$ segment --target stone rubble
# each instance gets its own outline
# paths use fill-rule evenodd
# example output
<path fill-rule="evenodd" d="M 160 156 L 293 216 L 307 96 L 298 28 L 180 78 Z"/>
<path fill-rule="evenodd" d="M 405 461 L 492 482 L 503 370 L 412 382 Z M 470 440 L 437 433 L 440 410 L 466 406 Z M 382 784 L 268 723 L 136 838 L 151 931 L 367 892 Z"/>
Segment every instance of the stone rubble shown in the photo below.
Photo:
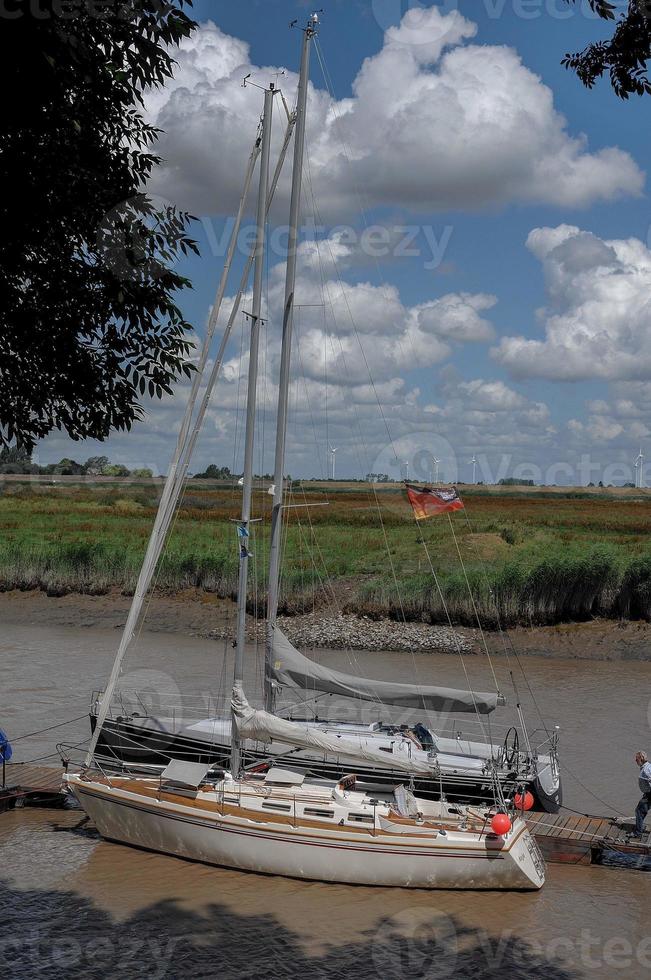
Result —
<path fill-rule="evenodd" d="M 342 614 L 315 620 L 312 616 L 278 617 L 278 625 L 293 644 L 300 648 L 317 648 L 426 653 L 430 652 L 457 653 L 471 653 L 473 648 L 467 637 L 455 632 L 448 627 L 417 623 L 401 623 L 390 620 L 375 620 L 368 617 Z M 255 630 L 258 640 L 264 638 L 264 623 L 257 623 Z M 212 631 L 210 635 L 222 637 L 222 631 Z"/>

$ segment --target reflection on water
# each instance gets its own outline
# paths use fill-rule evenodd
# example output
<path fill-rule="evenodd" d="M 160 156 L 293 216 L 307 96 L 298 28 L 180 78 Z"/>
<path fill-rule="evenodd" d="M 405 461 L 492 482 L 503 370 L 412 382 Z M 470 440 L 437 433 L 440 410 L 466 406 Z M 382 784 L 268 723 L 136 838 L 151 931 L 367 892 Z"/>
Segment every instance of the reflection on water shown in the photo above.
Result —
<path fill-rule="evenodd" d="M 26 810 L 0 815 L 0 978 L 129 977 L 356 977 L 367 980 L 491 977 L 527 978 L 644 977 L 651 971 L 651 936 L 646 925 L 650 878 L 642 873 L 609 869 L 549 867 L 547 884 L 540 893 L 448 893 L 326 885 L 226 871 L 101 841 L 80 811 Z M 583 785 L 566 776 L 566 797 L 571 806 L 606 812 L 590 791 L 629 814 L 637 798 L 636 771 L 629 756 L 648 741 L 648 664 L 555 662 L 541 659 L 528 661 L 528 673 L 543 712 L 561 725 L 563 758 Z M 115 650 L 115 631 L 13 628 L 0 641 L 4 675 L 0 722 L 18 733 L 67 719 L 83 712 L 89 690 L 105 678 Z M 158 635 L 142 637 L 139 668 L 171 670 L 183 644 L 181 686 L 202 692 L 220 672 L 221 647 L 208 641 Z M 458 665 L 453 657 L 422 657 L 418 672 L 423 683 L 459 684 Z M 404 678 L 406 660 L 402 655 L 371 655 L 375 676 Z M 16 745 L 19 759 L 51 751 L 62 733 L 56 731 Z M 470 665 L 480 681 L 486 681 L 480 659 Z M 345 654 L 332 654 L 329 663 L 343 665 Z M 86 735 L 86 722 L 80 721 L 73 734 Z"/>

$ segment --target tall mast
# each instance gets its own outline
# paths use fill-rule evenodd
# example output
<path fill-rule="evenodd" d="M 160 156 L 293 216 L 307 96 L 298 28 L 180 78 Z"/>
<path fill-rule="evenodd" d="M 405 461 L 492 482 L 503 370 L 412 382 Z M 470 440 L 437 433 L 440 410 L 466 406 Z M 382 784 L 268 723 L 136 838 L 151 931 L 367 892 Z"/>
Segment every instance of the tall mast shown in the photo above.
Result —
<path fill-rule="evenodd" d="M 234 687 L 242 686 L 244 661 L 249 550 L 252 489 L 256 402 L 262 292 L 265 252 L 265 231 L 267 207 L 269 164 L 274 85 L 265 90 L 262 140 L 256 222 L 256 240 L 252 307 L 250 316 L 251 328 L 248 379 L 241 522 L 238 527 L 239 571 L 236 646 L 234 673 Z M 237 727 L 233 718 L 230 767 L 236 777 L 241 767 L 241 745 Z"/>
<path fill-rule="evenodd" d="M 282 518 L 285 454 L 293 324 L 294 300 L 301 197 L 310 52 L 311 42 L 317 31 L 318 15 L 312 14 L 304 31 L 298 89 L 289 224 L 279 388 L 275 453 L 273 506 L 272 511 L 265 661 L 265 708 L 270 711 L 273 706 L 273 694 L 269 668 L 272 661 L 273 633 L 278 609 L 280 573 Z"/>
<path fill-rule="evenodd" d="M 123 661 L 135 637 L 145 600 L 168 533 L 171 521 L 186 475 L 191 454 L 209 399 L 220 369 L 226 344 L 232 324 L 230 319 L 219 354 L 195 417 L 195 408 L 227 284 L 256 161 L 260 152 L 260 139 L 258 134 L 249 159 L 235 223 L 233 227 L 220 282 L 210 316 L 196 371 L 156 515 L 127 618 L 109 679 L 100 700 L 98 713 L 85 759 L 85 766 L 91 765 L 100 735 L 110 709 L 113 695 L 118 683 Z M 235 320 L 235 312 L 231 316 Z"/>

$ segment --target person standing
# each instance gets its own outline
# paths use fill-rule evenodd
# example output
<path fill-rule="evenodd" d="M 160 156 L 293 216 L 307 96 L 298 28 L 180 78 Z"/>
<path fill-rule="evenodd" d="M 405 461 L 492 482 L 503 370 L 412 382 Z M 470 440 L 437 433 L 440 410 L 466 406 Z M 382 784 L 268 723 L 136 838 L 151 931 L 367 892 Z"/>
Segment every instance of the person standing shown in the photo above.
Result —
<path fill-rule="evenodd" d="M 641 750 L 636 753 L 635 760 L 639 767 L 639 786 L 642 793 L 642 797 L 637 805 L 635 813 L 635 830 L 631 836 L 635 838 L 642 838 L 644 831 L 644 821 L 647 814 L 651 808 L 651 763 L 649 763 L 647 754 Z"/>

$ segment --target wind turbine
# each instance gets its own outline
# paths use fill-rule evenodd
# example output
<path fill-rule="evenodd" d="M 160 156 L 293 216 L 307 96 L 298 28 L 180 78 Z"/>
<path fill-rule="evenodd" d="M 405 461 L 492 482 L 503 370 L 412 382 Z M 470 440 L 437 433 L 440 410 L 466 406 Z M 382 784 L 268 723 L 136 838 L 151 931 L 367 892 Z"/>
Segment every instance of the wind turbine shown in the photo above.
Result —
<path fill-rule="evenodd" d="M 472 483 L 475 484 L 476 482 L 476 469 L 477 461 L 476 456 L 474 453 L 472 458 L 469 462 L 471 463 L 473 468 L 472 471 Z"/>
<path fill-rule="evenodd" d="M 439 465 L 441 461 L 440 459 L 434 456 L 432 459 L 433 468 L 432 481 L 434 484 L 438 484 L 439 480 Z"/>
<path fill-rule="evenodd" d="M 409 460 L 405 460 L 404 463 L 406 474 L 405 478 L 408 482 L 409 478 Z"/>
<path fill-rule="evenodd" d="M 636 472 L 635 486 L 638 488 L 643 488 L 643 470 L 644 456 L 640 447 L 639 453 L 635 460 L 634 465 Z"/>
<path fill-rule="evenodd" d="M 331 461 L 331 478 L 333 482 L 335 479 L 335 463 L 336 457 L 337 447 L 330 447 Z"/>

